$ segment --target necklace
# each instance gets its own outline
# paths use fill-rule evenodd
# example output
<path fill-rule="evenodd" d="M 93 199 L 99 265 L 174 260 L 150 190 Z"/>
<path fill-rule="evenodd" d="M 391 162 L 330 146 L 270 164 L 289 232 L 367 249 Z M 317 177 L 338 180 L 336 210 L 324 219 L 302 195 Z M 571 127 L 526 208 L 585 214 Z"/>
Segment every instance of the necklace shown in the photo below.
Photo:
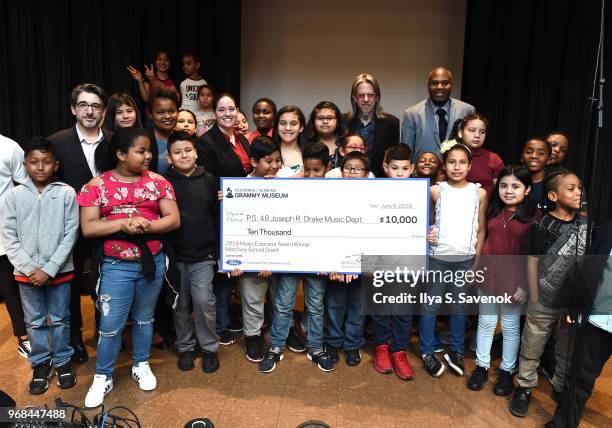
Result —
<path fill-rule="evenodd" d="M 505 230 L 508 224 L 514 217 L 516 213 L 517 212 L 513 212 L 512 214 L 507 220 L 505 219 L 504 210 L 502 210 L 502 215 L 503 227 Z"/>

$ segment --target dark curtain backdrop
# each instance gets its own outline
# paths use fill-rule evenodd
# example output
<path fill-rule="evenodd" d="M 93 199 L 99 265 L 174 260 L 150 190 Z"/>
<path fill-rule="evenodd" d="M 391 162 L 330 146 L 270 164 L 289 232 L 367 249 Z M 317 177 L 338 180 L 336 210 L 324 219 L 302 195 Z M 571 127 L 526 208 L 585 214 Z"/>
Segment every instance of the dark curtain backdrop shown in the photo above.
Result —
<path fill-rule="evenodd" d="M 517 162 L 524 142 L 531 136 L 542 136 L 553 130 L 562 130 L 570 135 L 570 148 L 566 166 L 575 170 L 587 186 L 595 168 L 597 186 L 589 191 L 589 201 L 594 202 L 594 211 L 589 211 L 595 219 L 609 218 L 612 214 L 612 36 L 612 2 L 607 0 L 605 49 L 606 79 L 604 98 L 608 102 L 604 118 L 604 128 L 600 135 L 597 160 L 594 156 L 594 118 L 589 118 L 600 23 L 600 0 L 579 1 L 565 0 L 515 0 L 511 1 L 491 0 L 468 0 L 463 72 L 462 98 L 475 106 L 490 120 L 490 126 L 486 146 L 501 155 L 506 163 Z"/>
<path fill-rule="evenodd" d="M 91 82 L 101 85 L 109 94 L 122 91 L 130 93 L 139 103 L 138 87 L 125 68 L 130 64 L 140 69 L 144 73 L 143 64 L 151 64 L 158 49 L 168 49 L 171 57 L 171 75 L 177 87 L 184 78 L 181 66 L 181 54 L 187 51 L 195 51 L 202 60 L 202 73 L 205 79 L 216 88 L 233 93 L 239 100 L 241 4 L 240 0 L 188 0 L 157 2 L 134 0 L 77 1 L 61 0 L 46 1 L 17 0 L 0 2 L 0 106 L 0 133 L 22 143 L 32 135 L 46 135 L 74 124 L 69 105 L 69 94 L 75 85 L 82 82 Z"/>

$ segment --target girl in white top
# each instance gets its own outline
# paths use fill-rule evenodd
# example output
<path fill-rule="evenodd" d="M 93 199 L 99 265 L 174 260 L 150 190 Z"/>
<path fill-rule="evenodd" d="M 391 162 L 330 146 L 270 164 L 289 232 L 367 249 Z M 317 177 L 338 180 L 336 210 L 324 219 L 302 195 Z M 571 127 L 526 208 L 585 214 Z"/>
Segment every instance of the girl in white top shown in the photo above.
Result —
<path fill-rule="evenodd" d="M 300 145 L 300 138 L 305 126 L 305 116 L 299 107 L 292 105 L 282 107 L 278 112 L 275 120 L 274 131 L 274 137 L 281 147 L 281 155 L 283 166 L 277 173 L 277 177 L 298 177 L 303 175 L 303 163 Z"/>

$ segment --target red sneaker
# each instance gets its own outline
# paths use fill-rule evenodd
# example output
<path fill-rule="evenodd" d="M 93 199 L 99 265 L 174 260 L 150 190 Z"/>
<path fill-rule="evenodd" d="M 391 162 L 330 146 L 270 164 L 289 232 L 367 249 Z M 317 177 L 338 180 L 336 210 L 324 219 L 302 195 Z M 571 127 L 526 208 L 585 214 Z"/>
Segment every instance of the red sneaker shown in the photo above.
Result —
<path fill-rule="evenodd" d="M 414 379 L 414 373 L 413 369 L 407 359 L 404 351 L 398 351 L 391 354 L 391 359 L 393 367 L 395 373 L 400 379 L 405 380 L 410 380 Z"/>
<path fill-rule="evenodd" d="M 375 370 L 380 373 L 387 374 L 393 372 L 393 368 L 391 363 L 390 346 L 387 344 L 383 344 L 376 347 L 375 351 L 374 366 Z"/>

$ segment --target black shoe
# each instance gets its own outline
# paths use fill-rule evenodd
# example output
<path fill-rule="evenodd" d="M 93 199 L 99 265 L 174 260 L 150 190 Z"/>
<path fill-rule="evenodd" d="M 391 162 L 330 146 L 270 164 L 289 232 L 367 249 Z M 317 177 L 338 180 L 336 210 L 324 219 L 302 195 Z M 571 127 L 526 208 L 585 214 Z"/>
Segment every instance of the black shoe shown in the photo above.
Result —
<path fill-rule="evenodd" d="M 307 355 L 307 359 L 314 362 L 320 370 L 327 372 L 335 370 L 335 363 L 329 355 L 323 351 L 320 351 L 316 353 L 313 353 L 309 350 Z"/>
<path fill-rule="evenodd" d="M 551 393 L 551 397 L 557 404 L 561 404 L 563 400 L 564 396 L 564 391 L 558 391 L 553 388 Z"/>
<path fill-rule="evenodd" d="M 528 408 L 531 397 L 531 391 L 528 391 L 526 388 L 520 387 L 515 390 L 513 398 L 510 402 L 509 409 L 512 415 L 519 417 L 526 417 L 528 414 Z"/>
<path fill-rule="evenodd" d="M 347 365 L 350 366 L 357 366 L 360 364 L 361 360 L 361 356 L 359 348 L 354 350 L 345 350 L 345 360 Z"/>
<path fill-rule="evenodd" d="M 495 395 L 500 396 L 506 397 L 511 394 L 513 389 L 512 378 L 512 373 L 502 369 L 500 369 L 498 375 L 497 379 L 494 385 L 493 390 Z"/>
<path fill-rule="evenodd" d="M 467 383 L 468 388 L 475 391 L 481 391 L 488 379 L 488 370 L 485 368 L 477 365 L 473 371 Z"/>
<path fill-rule="evenodd" d="M 326 354 L 330 357 L 332 361 L 336 364 L 339 362 L 339 349 L 327 344 L 325 344 L 325 350 Z"/>
<path fill-rule="evenodd" d="M 193 369 L 194 367 L 194 361 L 195 355 L 194 351 L 186 351 L 179 353 L 179 356 L 177 366 L 178 368 L 183 371 L 189 371 Z"/>
<path fill-rule="evenodd" d="M 306 351 L 306 346 L 300 334 L 295 327 L 290 328 L 286 343 L 287 348 L 294 352 L 298 353 L 302 353 Z"/>
<path fill-rule="evenodd" d="M 243 331 L 243 325 L 241 322 L 233 320 L 231 320 L 229 325 L 228 330 L 233 333 L 238 333 Z"/>
<path fill-rule="evenodd" d="M 422 356 L 426 371 L 433 377 L 437 378 L 443 373 L 445 369 L 443 365 L 434 354 L 427 354 Z"/>
<path fill-rule="evenodd" d="M 72 364 L 69 360 L 68 362 L 63 365 L 54 369 L 57 377 L 57 383 L 60 389 L 67 389 L 73 387 L 77 382 L 76 376 L 73 369 Z"/>
<path fill-rule="evenodd" d="M 256 335 L 252 336 L 246 336 L 245 343 L 246 358 L 250 361 L 255 362 L 259 362 L 263 360 L 264 356 L 264 350 L 263 341 L 261 335 Z"/>
<path fill-rule="evenodd" d="M 220 340 L 220 344 L 226 346 L 233 344 L 235 341 L 235 339 L 232 333 L 228 330 L 224 330 L 219 333 Z"/>
<path fill-rule="evenodd" d="M 52 376 L 52 372 L 50 364 L 50 361 L 41 363 L 33 368 L 33 376 L 28 388 L 29 393 L 33 395 L 37 395 L 42 394 L 48 390 L 49 384 L 49 380 Z"/>
<path fill-rule="evenodd" d="M 282 351 L 280 347 L 270 347 L 261 361 L 259 367 L 260 372 L 264 373 L 268 373 L 274 371 L 276 367 L 276 363 L 283 359 L 283 355 Z"/>
<path fill-rule="evenodd" d="M 217 353 L 213 352 L 202 351 L 202 369 L 204 373 L 211 373 L 215 372 L 219 369 L 220 365 Z"/>
<path fill-rule="evenodd" d="M 464 358 L 462 354 L 452 351 L 448 351 L 450 352 L 445 353 L 444 357 L 447 362 L 449 366 L 457 375 L 462 376 L 464 373 Z"/>
<path fill-rule="evenodd" d="M 88 354 L 84 344 L 82 338 L 77 338 L 72 340 L 71 345 L 74 351 L 72 356 L 71 361 L 76 364 L 83 364 L 88 361 Z"/>
<path fill-rule="evenodd" d="M 156 349 L 163 350 L 167 350 L 171 348 L 171 344 L 169 342 L 166 338 L 162 338 L 162 340 L 156 343 L 152 343 L 151 346 Z"/>

